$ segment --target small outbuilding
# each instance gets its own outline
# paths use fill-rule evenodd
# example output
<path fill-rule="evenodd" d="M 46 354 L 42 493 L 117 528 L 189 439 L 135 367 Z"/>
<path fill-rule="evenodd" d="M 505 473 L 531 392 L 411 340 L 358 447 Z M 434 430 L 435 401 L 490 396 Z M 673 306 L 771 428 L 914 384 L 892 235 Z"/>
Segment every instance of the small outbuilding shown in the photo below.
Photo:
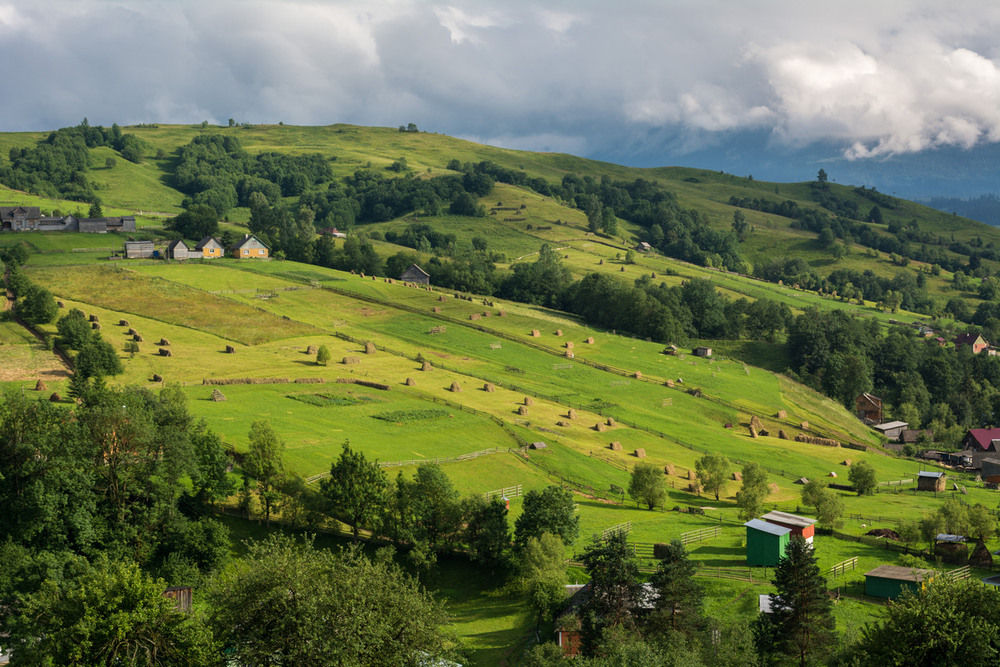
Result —
<path fill-rule="evenodd" d="M 872 597 L 892 600 L 900 596 L 905 589 L 916 592 L 922 588 L 923 584 L 934 579 L 936 572 L 932 570 L 889 565 L 882 565 L 870 571 L 865 574 L 865 594 Z"/>
<path fill-rule="evenodd" d="M 917 477 L 917 491 L 931 491 L 936 493 L 945 491 L 947 482 L 945 472 L 919 471 Z"/>
<path fill-rule="evenodd" d="M 155 254 L 154 245 L 152 241 L 125 241 L 125 255 L 127 259 L 144 259 L 153 258 Z"/>
<path fill-rule="evenodd" d="M 872 428 L 880 432 L 890 440 L 898 440 L 904 430 L 908 430 L 909 423 L 901 421 L 891 421 L 872 426 Z"/>
<path fill-rule="evenodd" d="M 991 483 L 1000 483 L 1000 459 L 996 458 L 984 458 L 982 461 L 982 465 L 981 476 L 984 482 Z"/>
<path fill-rule="evenodd" d="M 407 282 L 424 285 L 430 285 L 430 275 L 416 264 L 412 264 L 401 274 L 400 279 Z"/>
<path fill-rule="evenodd" d="M 815 527 L 816 519 L 813 519 L 779 511 L 773 511 L 764 515 L 762 518 L 766 522 L 787 528 L 791 530 L 791 535 L 800 537 L 810 544 L 812 544 L 815 531 Z"/>
<path fill-rule="evenodd" d="M 692 351 L 696 356 L 701 357 L 708 358 L 712 356 L 712 348 L 703 346 L 701 347 L 697 347 Z"/>
<path fill-rule="evenodd" d="M 746 548 L 747 562 L 748 566 L 776 566 L 785 553 L 792 530 L 760 519 L 752 519 L 744 524 L 747 529 Z"/>

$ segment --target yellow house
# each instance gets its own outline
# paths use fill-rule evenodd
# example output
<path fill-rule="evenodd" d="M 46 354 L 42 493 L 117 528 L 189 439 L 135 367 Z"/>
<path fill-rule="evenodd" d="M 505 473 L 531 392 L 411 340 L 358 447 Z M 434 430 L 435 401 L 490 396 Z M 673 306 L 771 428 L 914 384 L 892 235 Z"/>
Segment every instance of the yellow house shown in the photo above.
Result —
<path fill-rule="evenodd" d="M 195 252 L 200 254 L 202 258 L 220 258 L 224 256 L 224 247 L 215 237 L 209 236 L 205 236 L 195 247 Z"/>
<path fill-rule="evenodd" d="M 235 258 L 245 259 L 258 258 L 268 258 L 269 254 L 269 248 L 264 244 L 254 235 L 246 235 L 230 248 L 230 255 Z"/>

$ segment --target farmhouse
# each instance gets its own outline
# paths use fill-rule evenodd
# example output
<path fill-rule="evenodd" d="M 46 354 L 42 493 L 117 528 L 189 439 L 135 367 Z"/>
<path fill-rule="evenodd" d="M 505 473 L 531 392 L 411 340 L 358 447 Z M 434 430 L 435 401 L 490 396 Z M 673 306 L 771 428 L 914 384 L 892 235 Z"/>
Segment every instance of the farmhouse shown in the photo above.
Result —
<path fill-rule="evenodd" d="M 215 237 L 209 236 L 205 236 L 195 247 L 195 251 L 203 258 L 221 258 L 224 254 L 224 247 Z"/>
<path fill-rule="evenodd" d="M 152 241 L 125 241 L 125 254 L 127 259 L 144 259 L 156 256 L 156 252 Z"/>
<path fill-rule="evenodd" d="M 905 429 L 910 425 L 906 422 L 900 421 L 892 421 L 873 425 L 872 428 L 878 431 L 890 440 L 897 440 Z"/>
<path fill-rule="evenodd" d="M 747 529 L 746 547 L 747 561 L 748 566 L 776 566 L 785 553 L 791 533 L 791 529 L 758 519 L 752 519 L 744 524 Z"/>
<path fill-rule="evenodd" d="M 166 255 L 168 259 L 183 260 L 202 256 L 199 253 L 189 248 L 187 244 L 182 240 L 178 239 L 170 242 L 166 249 Z"/>
<path fill-rule="evenodd" d="M 856 414 L 858 418 L 867 423 L 881 423 L 883 418 L 882 407 L 882 400 L 874 395 L 867 393 L 863 393 L 856 398 Z"/>
<path fill-rule="evenodd" d="M 407 270 L 401 274 L 400 278 L 402 281 L 425 285 L 430 285 L 430 275 L 416 264 L 411 264 Z"/>
<path fill-rule="evenodd" d="M 986 429 L 970 429 L 963 440 L 961 454 L 970 459 L 968 466 L 975 469 L 981 468 L 983 459 L 990 456 L 998 451 L 998 444 L 1000 444 L 1000 428 L 990 428 Z"/>
<path fill-rule="evenodd" d="M 791 536 L 795 536 L 800 537 L 810 544 L 812 544 L 815 531 L 815 527 L 816 519 L 812 519 L 780 511 L 773 511 L 764 515 L 762 519 L 768 523 L 787 528 L 791 530 Z"/>
<path fill-rule="evenodd" d="M 96 233 L 119 232 L 134 232 L 136 228 L 135 218 L 131 216 L 115 217 L 85 218 L 79 219 L 72 215 L 57 217 L 42 216 L 39 207 L 31 206 L 8 206 L 0 208 L 0 231 L 62 231 Z"/>
<path fill-rule="evenodd" d="M 264 259 L 268 258 L 269 252 L 269 248 L 264 244 L 254 235 L 248 233 L 239 241 L 230 247 L 230 253 L 232 257 L 246 259 L 256 258 L 257 259 Z"/>
<path fill-rule="evenodd" d="M 900 596 L 904 590 L 910 590 L 916 592 L 922 588 L 923 583 L 933 580 L 936 574 L 934 570 L 887 565 L 883 565 L 865 573 L 865 594 L 874 597 L 885 599 L 894 599 Z"/>
<path fill-rule="evenodd" d="M 917 476 L 917 490 L 922 491 L 943 492 L 946 488 L 946 473 L 942 472 L 920 471 Z"/>
<path fill-rule="evenodd" d="M 989 347 L 989 343 L 979 334 L 969 333 L 957 335 L 954 342 L 956 350 L 967 345 L 971 347 L 973 354 L 978 354 Z"/>

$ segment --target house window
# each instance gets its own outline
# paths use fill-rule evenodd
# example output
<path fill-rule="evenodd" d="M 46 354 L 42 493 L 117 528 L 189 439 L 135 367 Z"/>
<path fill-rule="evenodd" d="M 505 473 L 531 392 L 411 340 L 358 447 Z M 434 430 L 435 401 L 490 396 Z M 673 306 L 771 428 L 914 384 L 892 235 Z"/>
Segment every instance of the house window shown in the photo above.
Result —
<path fill-rule="evenodd" d="M 249 254 L 249 250 L 247 249 L 243 249 L 242 253 L 244 254 L 242 255 L 247 255 Z"/>

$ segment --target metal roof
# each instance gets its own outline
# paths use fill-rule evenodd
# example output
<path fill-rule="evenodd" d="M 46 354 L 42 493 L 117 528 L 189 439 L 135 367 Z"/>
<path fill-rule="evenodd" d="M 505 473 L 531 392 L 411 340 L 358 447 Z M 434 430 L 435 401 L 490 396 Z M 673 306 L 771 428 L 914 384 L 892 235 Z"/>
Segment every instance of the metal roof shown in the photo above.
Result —
<path fill-rule="evenodd" d="M 866 577 L 872 576 L 887 579 L 906 581 L 925 581 L 934 577 L 936 573 L 935 570 L 904 567 L 903 566 L 883 565 L 865 573 Z"/>
<path fill-rule="evenodd" d="M 899 421 L 892 421 L 879 424 L 873 426 L 874 429 L 881 431 L 907 427 L 909 425 L 907 422 Z"/>
<path fill-rule="evenodd" d="M 947 534 L 937 534 L 935 541 L 958 543 L 962 543 L 967 541 L 966 537 L 961 535 Z"/>
<path fill-rule="evenodd" d="M 817 520 L 788 513 L 779 511 L 773 511 L 766 514 L 762 517 L 765 521 L 774 522 L 782 524 L 786 524 L 804 528 L 816 523 Z"/>
<path fill-rule="evenodd" d="M 918 477 L 935 478 L 942 478 L 947 474 L 944 472 L 920 471 L 918 473 Z"/>
<path fill-rule="evenodd" d="M 764 521 L 760 519 L 753 519 L 744 523 L 744 526 L 767 533 L 778 536 L 786 535 L 791 532 L 791 529 Z"/>

